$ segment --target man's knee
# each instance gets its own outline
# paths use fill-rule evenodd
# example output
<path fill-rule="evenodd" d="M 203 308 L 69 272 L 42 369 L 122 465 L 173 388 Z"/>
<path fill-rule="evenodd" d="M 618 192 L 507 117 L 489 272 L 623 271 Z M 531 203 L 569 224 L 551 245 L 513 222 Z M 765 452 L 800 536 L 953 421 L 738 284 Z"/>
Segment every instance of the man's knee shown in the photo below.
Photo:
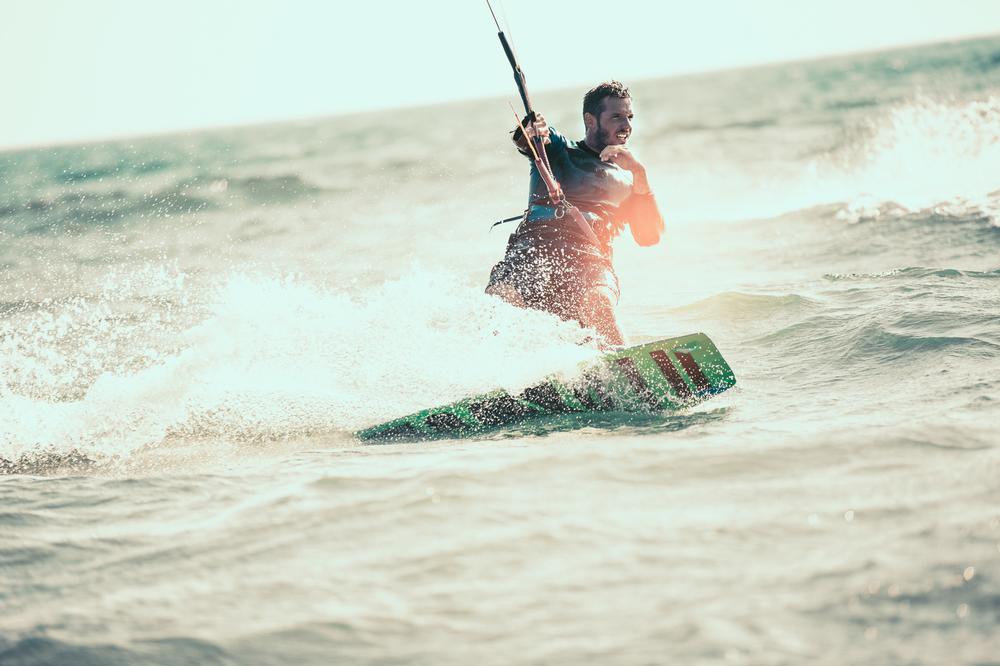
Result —
<path fill-rule="evenodd" d="M 615 304 L 617 300 L 617 296 L 609 286 L 594 286 L 583 293 L 583 301 L 584 309 L 593 312 L 608 312 L 613 311 Z"/>
<path fill-rule="evenodd" d="M 487 286 L 485 292 L 489 295 L 498 297 L 511 304 L 517 307 L 527 307 L 525 300 L 519 291 L 511 285 L 506 283 L 492 283 Z"/>
<path fill-rule="evenodd" d="M 580 322 L 583 326 L 595 328 L 606 345 L 622 345 L 623 339 L 614 315 L 614 306 L 617 300 L 617 295 L 612 289 L 602 286 L 598 286 L 587 290 L 583 296 L 580 314 Z"/>

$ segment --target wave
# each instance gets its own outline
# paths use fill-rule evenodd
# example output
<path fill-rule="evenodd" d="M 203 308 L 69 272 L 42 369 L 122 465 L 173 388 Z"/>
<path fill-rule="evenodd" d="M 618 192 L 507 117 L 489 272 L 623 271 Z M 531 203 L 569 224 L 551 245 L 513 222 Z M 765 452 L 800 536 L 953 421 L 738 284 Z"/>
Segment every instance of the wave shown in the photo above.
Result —
<path fill-rule="evenodd" d="M 201 175 L 181 181 L 176 185 L 176 189 L 186 191 L 208 192 L 214 195 L 222 195 L 231 202 L 236 197 L 255 205 L 262 203 L 280 203 L 293 201 L 322 193 L 324 189 L 312 183 L 300 175 L 288 173 L 269 175 L 231 176 L 219 173 L 212 175 Z"/>
<path fill-rule="evenodd" d="M 994 359 L 1000 357 L 1000 335 L 995 342 L 987 327 L 995 323 L 992 317 L 973 314 L 961 317 L 946 311 L 926 312 L 911 316 L 904 312 L 872 313 L 866 310 L 844 311 L 825 309 L 822 313 L 810 316 L 767 333 L 752 340 L 752 346 L 768 346 L 781 345 L 797 363 L 802 363 L 802 357 L 823 357 L 828 364 L 832 358 L 846 363 L 845 368 L 858 367 L 862 363 L 874 366 L 894 365 L 902 356 L 912 363 L 923 353 L 938 354 L 943 351 L 969 357 Z M 986 331 L 976 335 L 962 334 L 971 328 Z"/>
<path fill-rule="evenodd" d="M 837 111 L 852 110 L 877 107 L 881 104 L 881 100 L 871 97 L 861 98 L 844 99 L 828 102 L 825 106 L 827 109 Z"/>
<path fill-rule="evenodd" d="M 40 302 L 28 300 L 18 300 L 14 301 L 0 301 L 0 317 L 14 313 L 34 309 L 41 306 Z"/>
<path fill-rule="evenodd" d="M 852 224 L 892 221 L 897 221 L 930 225 L 967 225 L 984 229 L 1000 229 L 1000 194 L 991 193 L 978 201 L 958 199 L 926 208 L 914 210 L 894 201 L 879 201 L 866 195 L 849 202 L 842 203 L 834 207 L 833 217 L 838 220 Z"/>
<path fill-rule="evenodd" d="M 42 636 L 28 636 L 15 641 L 6 641 L 0 637 L 0 662 L 25 666 L 65 663 L 98 664 L 123 664 L 127 663 L 168 664 L 196 663 L 209 665 L 233 663 L 233 656 L 218 645 L 194 638 L 163 638 L 154 640 L 129 642 L 125 645 L 103 644 L 79 644 Z"/>
<path fill-rule="evenodd" d="M 127 178 L 131 175 L 143 175 L 160 172 L 168 169 L 175 165 L 169 161 L 161 159 L 152 159 L 148 161 L 132 161 L 120 160 L 113 163 L 73 168 L 63 168 L 56 172 L 52 177 L 55 182 L 62 184 L 72 184 L 95 180 Z"/>
<path fill-rule="evenodd" d="M 13 230 L 20 235 L 37 235 L 58 232 L 70 232 L 83 230 L 89 227 L 99 227 L 131 219 L 138 220 L 149 217 L 155 218 L 195 213 L 211 209 L 216 205 L 209 199 L 194 196 L 176 188 L 168 188 L 163 190 L 134 194 L 120 188 L 103 192 L 72 192 L 49 198 L 44 197 L 30 199 L 18 205 L 6 206 L 0 210 L 0 216 L 11 219 Z"/>
<path fill-rule="evenodd" d="M 324 190 L 295 174 L 281 174 L 272 176 L 257 175 L 244 177 L 202 176 L 185 179 L 166 187 L 144 191 L 137 187 L 127 188 L 128 183 L 119 182 L 117 187 L 101 191 L 83 190 L 64 192 L 54 196 L 43 196 L 6 204 L 0 208 L 0 218 L 10 219 L 15 232 L 25 235 L 34 235 L 77 230 L 130 221 L 137 221 L 198 213 L 245 203 L 254 206 L 269 203 L 287 203 L 315 196 Z"/>
<path fill-rule="evenodd" d="M 951 278 L 995 279 L 1000 278 L 1000 269 L 989 271 L 977 271 L 943 268 L 942 269 L 917 267 L 897 269 L 876 273 L 852 273 L 842 274 L 838 273 L 826 274 L 822 278 L 831 281 L 860 280 L 867 280 L 893 278 L 905 279 L 934 277 Z"/>
<path fill-rule="evenodd" d="M 762 172 L 747 173 L 746 167 L 738 167 L 731 174 L 714 165 L 695 175 L 678 174 L 685 186 L 699 193 L 698 183 L 714 181 L 713 192 L 719 191 L 718 178 L 725 177 L 727 197 L 721 198 L 705 193 L 692 203 L 693 210 L 684 212 L 686 217 L 740 220 L 769 218 L 833 205 L 841 221 L 850 223 L 935 216 L 937 222 L 970 221 L 1000 228 L 1000 96 L 960 100 L 916 97 L 883 109 L 875 108 L 843 130 L 833 130 L 843 122 L 843 112 L 868 105 L 866 100 L 840 101 L 820 119 L 829 137 L 822 143 L 808 133 L 792 134 L 803 138 L 798 154 L 788 156 L 793 162 L 779 162 Z M 684 202 L 692 197 L 684 189 L 672 192 L 674 200 Z M 776 137 L 761 136 L 760 140 L 769 146 Z"/>
<path fill-rule="evenodd" d="M 717 123 L 689 123 L 680 122 L 671 124 L 660 129 L 659 133 L 663 135 L 691 133 L 724 131 L 728 130 L 759 129 L 777 126 L 781 121 L 776 115 L 767 117 L 753 118 L 746 120 Z"/>
<path fill-rule="evenodd" d="M 800 295 L 792 294 L 778 296 L 774 295 L 751 294 L 738 292 L 724 292 L 674 309 L 675 312 L 694 316 L 700 319 L 726 319 L 730 321 L 752 319 L 769 318 L 782 315 L 787 316 L 799 316 L 815 310 L 819 305 L 816 301 Z"/>
<path fill-rule="evenodd" d="M 76 450 L 57 452 L 43 450 L 23 453 L 17 459 L 9 459 L 0 457 L 0 475 L 58 475 L 81 474 L 95 469 L 99 463 L 81 452 Z"/>
<path fill-rule="evenodd" d="M 845 358 L 857 359 L 870 358 L 878 358 L 883 363 L 902 354 L 919 353 L 935 353 L 953 349 L 966 355 L 982 356 L 990 358 L 1000 355 L 1000 345 L 976 337 L 951 335 L 923 335 L 894 332 L 878 325 L 869 325 L 858 330 L 849 337 L 843 351 Z"/>
<path fill-rule="evenodd" d="M 1000 96 L 958 103 L 921 98 L 891 109 L 884 115 L 855 130 L 860 140 L 838 150 L 815 168 L 818 178 L 829 181 L 828 192 L 838 195 L 831 200 L 851 202 L 845 207 L 845 218 L 852 219 L 881 216 L 880 206 L 890 203 L 900 212 L 936 211 L 956 215 L 980 214 L 993 220 L 1000 219 L 1000 199 L 996 196 L 1000 184 Z"/>
<path fill-rule="evenodd" d="M 983 54 L 976 58 L 976 61 L 980 69 L 985 72 L 992 70 L 996 68 L 1000 67 L 1000 51 L 994 51 L 987 54 Z"/>

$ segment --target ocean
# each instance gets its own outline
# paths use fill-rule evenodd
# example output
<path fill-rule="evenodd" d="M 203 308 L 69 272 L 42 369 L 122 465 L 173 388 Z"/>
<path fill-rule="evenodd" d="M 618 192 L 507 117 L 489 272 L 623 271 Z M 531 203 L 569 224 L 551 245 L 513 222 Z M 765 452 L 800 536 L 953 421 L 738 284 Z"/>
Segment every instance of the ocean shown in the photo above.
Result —
<path fill-rule="evenodd" d="M 696 407 L 663 414 L 608 414 L 589 422 L 552 421 L 439 441 L 364 445 L 351 433 L 410 412 L 501 387 L 514 391 L 595 358 L 577 326 L 539 312 L 517 310 L 482 293 L 491 267 L 501 256 L 512 225 L 490 226 L 524 209 L 528 165 L 510 147 L 511 112 L 504 98 L 0 154 L 0 664 L 1000 664 L 1000 37 L 859 55 L 631 83 L 637 120 L 630 144 L 646 164 L 667 223 L 662 244 L 639 249 L 626 234 L 614 246 L 622 290 L 618 319 L 629 345 L 701 331 L 712 338 L 737 374 L 737 387 Z M 567 136 L 580 137 L 582 89 L 534 94 L 537 107 Z"/>

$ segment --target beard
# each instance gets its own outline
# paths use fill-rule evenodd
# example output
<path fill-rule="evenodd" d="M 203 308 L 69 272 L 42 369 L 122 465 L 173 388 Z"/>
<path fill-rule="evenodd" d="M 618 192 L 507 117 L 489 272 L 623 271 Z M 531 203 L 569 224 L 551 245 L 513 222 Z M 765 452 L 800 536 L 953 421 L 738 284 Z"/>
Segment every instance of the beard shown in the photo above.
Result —
<path fill-rule="evenodd" d="M 617 140 L 616 133 L 604 128 L 601 123 L 598 117 L 596 126 L 597 132 L 597 139 L 600 144 L 600 150 L 610 145 L 620 145 Z"/>
<path fill-rule="evenodd" d="M 597 123 L 597 128 L 598 142 L 599 140 L 601 150 L 611 144 L 612 138 L 612 133 L 608 130 L 602 127 L 599 117 Z"/>

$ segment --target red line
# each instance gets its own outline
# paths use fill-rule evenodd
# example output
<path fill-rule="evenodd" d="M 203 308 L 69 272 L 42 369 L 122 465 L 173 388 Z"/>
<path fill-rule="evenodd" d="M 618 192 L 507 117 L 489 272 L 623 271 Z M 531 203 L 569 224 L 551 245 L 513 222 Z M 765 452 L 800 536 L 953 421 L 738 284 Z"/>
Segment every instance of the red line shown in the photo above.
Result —
<path fill-rule="evenodd" d="M 709 381 L 703 373 L 691 354 L 683 351 L 678 350 L 673 352 L 689 376 L 693 381 L 698 389 L 703 391 L 709 389 L 711 385 Z"/>
<path fill-rule="evenodd" d="M 652 406 L 655 407 L 660 403 L 658 399 L 649 388 L 645 381 L 641 376 L 633 359 L 627 356 L 617 359 L 617 363 L 621 368 L 637 394 Z"/>
<path fill-rule="evenodd" d="M 682 399 L 691 398 L 692 392 L 664 350 L 658 349 L 649 353 L 676 394 Z"/>

